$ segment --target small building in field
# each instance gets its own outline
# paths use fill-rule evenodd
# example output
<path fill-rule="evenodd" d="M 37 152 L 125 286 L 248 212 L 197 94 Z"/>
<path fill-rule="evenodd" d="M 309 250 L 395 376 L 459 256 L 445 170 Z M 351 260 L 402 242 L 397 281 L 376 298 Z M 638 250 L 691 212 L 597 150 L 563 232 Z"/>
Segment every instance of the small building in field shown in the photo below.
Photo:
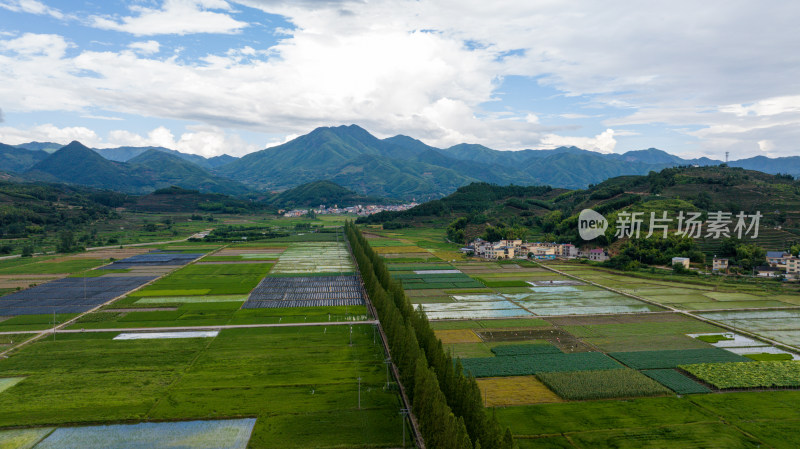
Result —
<path fill-rule="evenodd" d="M 728 269 L 729 263 L 729 259 L 725 258 L 720 258 L 714 257 L 713 262 L 712 268 L 712 272 L 726 271 Z"/>
<path fill-rule="evenodd" d="M 673 266 L 677 264 L 681 264 L 684 268 L 689 269 L 690 265 L 690 259 L 685 257 L 673 257 L 672 260 L 672 264 Z"/>

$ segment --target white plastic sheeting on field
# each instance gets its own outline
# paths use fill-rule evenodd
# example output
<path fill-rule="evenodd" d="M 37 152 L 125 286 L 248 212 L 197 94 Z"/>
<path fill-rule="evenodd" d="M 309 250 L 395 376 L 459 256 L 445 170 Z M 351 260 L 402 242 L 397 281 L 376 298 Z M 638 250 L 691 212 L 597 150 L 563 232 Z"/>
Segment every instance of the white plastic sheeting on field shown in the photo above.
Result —
<path fill-rule="evenodd" d="M 216 337 L 220 331 L 214 330 L 216 331 L 192 331 L 170 332 L 152 332 L 130 333 L 122 333 L 113 338 L 113 340 L 130 340 L 153 339 L 169 339 L 192 338 L 207 338 Z"/>

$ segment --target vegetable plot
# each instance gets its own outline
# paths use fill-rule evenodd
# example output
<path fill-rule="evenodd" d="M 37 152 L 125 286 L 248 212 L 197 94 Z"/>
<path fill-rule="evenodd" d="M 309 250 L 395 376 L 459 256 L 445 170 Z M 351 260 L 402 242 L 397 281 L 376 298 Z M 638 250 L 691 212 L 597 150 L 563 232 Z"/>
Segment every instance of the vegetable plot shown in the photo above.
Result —
<path fill-rule="evenodd" d="M 749 359 L 725 350 L 717 348 L 709 348 L 707 349 L 694 349 L 651 351 L 621 352 L 609 353 L 610 356 L 628 366 L 635 369 L 658 369 L 675 368 L 680 365 L 702 363 L 742 362 L 749 361 Z"/>
<path fill-rule="evenodd" d="M 669 390 L 653 380 L 634 370 L 628 369 L 616 369 L 604 371 L 587 371 L 552 373 L 541 373 L 536 375 L 541 381 L 562 398 L 576 400 L 647 396 L 670 394 Z"/>
<path fill-rule="evenodd" d="M 765 361 L 761 362 L 735 363 L 708 363 L 679 366 L 684 370 L 719 389 L 744 388 L 800 387 L 800 362 L 794 361 Z"/>
<path fill-rule="evenodd" d="M 493 357 L 465 359 L 461 361 L 464 369 L 476 377 L 492 377 L 519 376 L 550 372 L 584 371 L 597 370 L 612 370 L 622 368 L 619 364 L 604 354 L 597 352 L 584 352 L 580 353 L 539 354 L 535 355 Z"/>
<path fill-rule="evenodd" d="M 679 394 L 710 393 L 711 390 L 673 369 L 658 369 L 654 370 L 648 370 L 642 371 L 643 374 L 657 381 L 668 388 Z"/>

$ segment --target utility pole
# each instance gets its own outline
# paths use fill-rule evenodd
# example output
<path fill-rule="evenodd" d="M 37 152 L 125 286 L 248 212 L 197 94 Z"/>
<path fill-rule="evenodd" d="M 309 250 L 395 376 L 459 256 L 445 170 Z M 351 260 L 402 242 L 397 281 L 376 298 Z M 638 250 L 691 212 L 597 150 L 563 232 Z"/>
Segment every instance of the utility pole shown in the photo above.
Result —
<path fill-rule="evenodd" d="M 384 363 L 386 367 L 386 388 L 388 391 L 389 385 L 389 365 L 392 363 L 390 358 L 386 358 L 384 361 Z"/>
<path fill-rule="evenodd" d="M 403 440 L 403 446 L 401 447 L 405 448 L 406 446 L 405 438 L 406 434 L 405 427 L 406 415 L 407 417 L 409 413 L 409 409 L 403 408 L 399 411 L 402 417 L 402 424 L 403 432 L 402 430 Z"/>
<path fill-rule="evenodd" d="M 358 377 L 358 408 L 360 411 L 361 407 L 361 377 Z"/>

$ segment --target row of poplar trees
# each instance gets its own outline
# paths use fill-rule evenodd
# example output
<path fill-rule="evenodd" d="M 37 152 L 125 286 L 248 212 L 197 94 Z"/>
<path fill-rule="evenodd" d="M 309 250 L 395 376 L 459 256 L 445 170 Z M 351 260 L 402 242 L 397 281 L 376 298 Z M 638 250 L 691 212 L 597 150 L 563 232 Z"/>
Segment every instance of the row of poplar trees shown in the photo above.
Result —
<path fill-rule="evenodd" d="M 414 310 L 400 283 L 392 279 L 383 260 L 371 247 L 355 225 L 348 221 L 344 227 L 367 291 L 375 308 L 388 340 L 391 355 L 399 370 L 400 379 L 412 404 L 413 412 L 417 419 L 426 446 L 430 449 L 448 448 L 469 449 L 513 449 L 514 443 L 510 428 L 503 431 L 493 414 L 489 415 L 483 405 L 480 391 L 474 377 L 465 375 L 459 360 L 454 361 L 444 349 L 441 342 L 435 335 L 423 310 Z"/>

